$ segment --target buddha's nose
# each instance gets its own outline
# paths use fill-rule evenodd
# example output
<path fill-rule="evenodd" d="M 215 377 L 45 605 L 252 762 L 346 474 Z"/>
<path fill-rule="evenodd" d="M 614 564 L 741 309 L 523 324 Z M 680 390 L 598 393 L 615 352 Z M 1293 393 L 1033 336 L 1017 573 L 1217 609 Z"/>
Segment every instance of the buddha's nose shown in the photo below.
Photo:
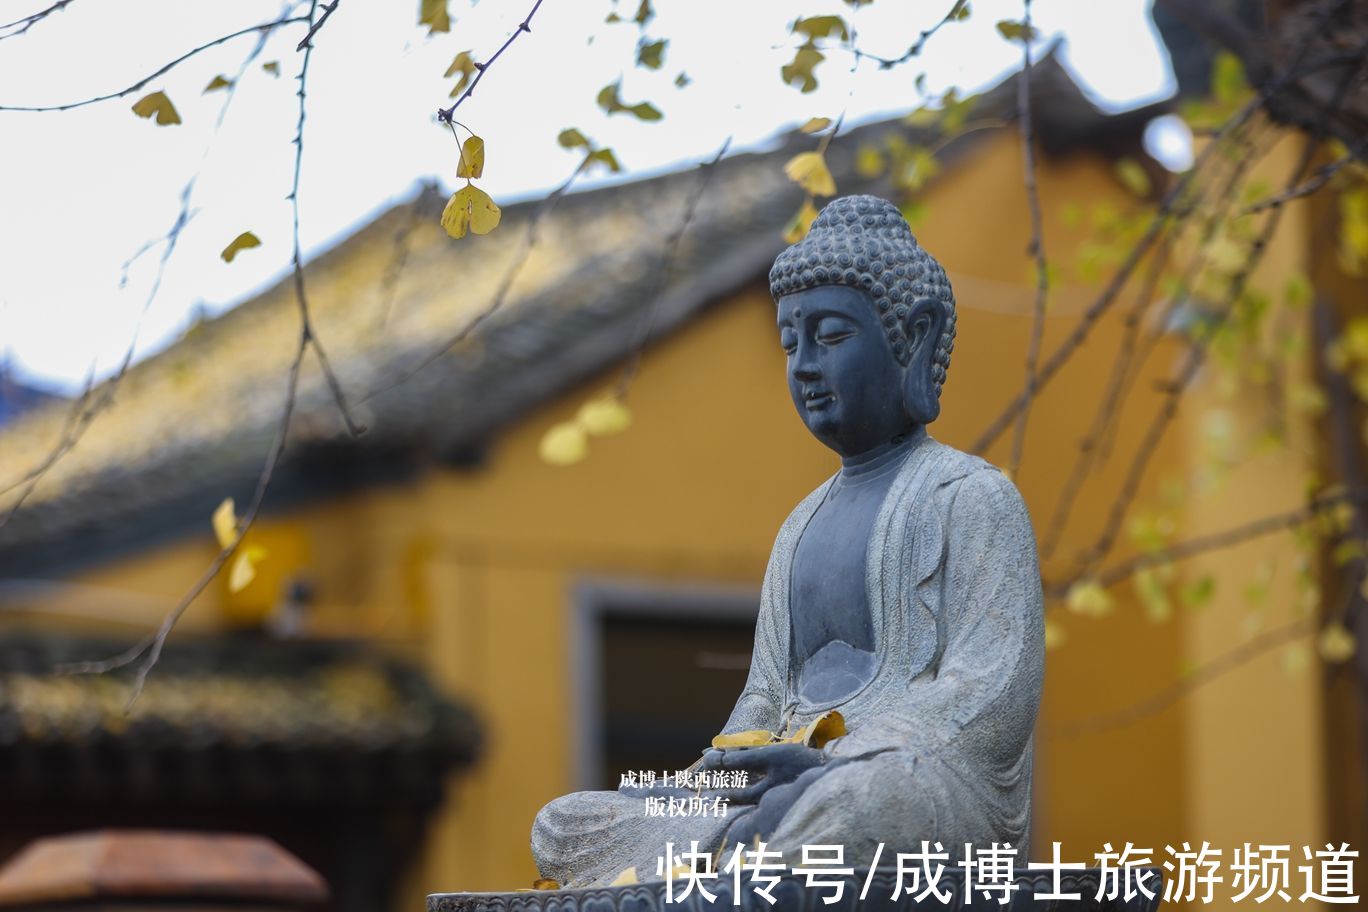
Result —
<path fill-rule="evenodd" d="M 821 379 L 821 370 L 814 364 L 809 362 L 796 365 L 793 370 L 793 377 L 799 381 L 810 382 Z"/>

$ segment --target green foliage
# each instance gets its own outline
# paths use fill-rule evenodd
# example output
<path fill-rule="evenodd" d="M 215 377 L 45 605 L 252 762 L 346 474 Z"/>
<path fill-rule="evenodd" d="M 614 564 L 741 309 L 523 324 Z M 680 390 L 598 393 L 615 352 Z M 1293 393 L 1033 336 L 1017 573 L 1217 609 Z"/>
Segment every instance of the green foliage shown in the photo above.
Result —
<path fill-rule="evenodd" d="M 657 121 L 662 119 L 663 115 L 654 105 L 645 101 L 634 104 L 627 104 L 622 101 L 620 95 L 621 82 L 617 81 L 604 87 L 599 93 L 596 100 L 600 108 L 610 115 L 618 113 L 627 113 L 643 121 Z"/>

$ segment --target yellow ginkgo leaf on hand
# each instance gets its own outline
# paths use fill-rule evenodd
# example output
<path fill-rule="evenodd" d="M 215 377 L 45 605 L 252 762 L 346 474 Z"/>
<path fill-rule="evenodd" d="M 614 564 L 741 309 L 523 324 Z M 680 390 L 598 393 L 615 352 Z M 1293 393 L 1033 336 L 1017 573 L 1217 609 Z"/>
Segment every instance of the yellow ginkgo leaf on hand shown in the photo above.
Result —
<path fill-rule="evenodd" d="M 470 184 L 454 193 L 444 210 L 441 220 L 442 225 L 450 236 L 458 239 L 464 237 L 468 230 L 481 235 L 488 233 L 498 226 L 501 216 L 501 210 L 486 193 Z"/>
<path fill-rule="evenodd" d="M 236 540 L 238 522 L 235 511 L 234 499 L 230 497 L 224 499 L 214 512 L 212 516 L 212 526 L 217 542 L 221 548 L 227 548 Z"/>
<path fill-rule="evenodd" d="M 561 887 L 559 883 L 553 879 L 547 878 L 539 878 L 533 882 L 532 890 L 540 891 L 553 890 L 559 890 Z"/>
<path fill-rule="evenodd" d="M 472 135 L 463 144 L 456 177 L 463 178 L 478 178 L 482 176 L 485 159 L 485 143 L 481 137 Z"/>
<path fill-rule="evenodd" d="M 619 433 L 627 429 L 631 423 L 631 413 L 622 401 L 611 394 L 587 401 L 580 409 L 577 415 L 577 422 L 584 431 L 593 435 L 605 435 Z"/>
<path fill-rule="evenodd" d="M 250 546 L 241 550 L 235 557 L 229 574 L 228 587 L 230 593 L 236 593 L 247 587 L 256 578 L 256 565 L 262 561 L 267 555 L 265 548 L 258 546 Z"/>
<path fill-rule="evenodd" d="M 788 738 L 783 740 L 787 743 L 799 743 L 821 750 L 827 743 L 848 734 L 843 716 L 839 711 L 829 710 Z"/>
<path fill-rule="evenodd" d="M 564 422 L 551 427 L 542 438 L 539 447 L 539 454 L 542 460 L 552 465 L 565 466 L 582 461 L 588 454 L 587 438 L 583 429 L 575 422 Z"/>
<path fill-rule="evenodd" d="M 836 185 L 822 154 L 815 151 L 797 154 L 785 164 L 785 173 L 805 190 L 815 196 L 833 196 L 836 192 Z"/>
<path fill-rule="evenodd" d="M 750 730 L 716 735 L 710 743 L 713 748 L 722 749 L 760 746 L 775 743 L 776 739 L 772 732 L 765 730 Z"/>
<path fill-rule="evenodd" d="M 155 122 L 159 125 L 176 125 L 182 122 L 173 104 L 164 92 L 158 91 L 150 94 L 137 101 L 132 107 L 133 112 L 138 116 L 145 119 L 155 116 Z"/>
<path fill-rule="evenodd" d="M 1341 623 L 1335 622 L 1325 628 L 1318 641 L 1318 651 L 1322 658 L 1327 662 L 1335 664 L 1341 663 L 1353 656 L 1356 648 L 1356 640 L 1353 634 Z"/>
<path fill-rule="evenodd" d="M 810 134 L 819 132 L 829 127 L 832 122 L 830 118 L 824 117 L 813 117 L 803 124 L 800 128 L 801 132 Z"/>
<path fill-rule="evenodd" d="M 260 246 L 261 242 L 253 232 L 247 231 L 237 236 L 221 253 L 221 258 L 228 263 L 232 263 L 239 251 Z"/>

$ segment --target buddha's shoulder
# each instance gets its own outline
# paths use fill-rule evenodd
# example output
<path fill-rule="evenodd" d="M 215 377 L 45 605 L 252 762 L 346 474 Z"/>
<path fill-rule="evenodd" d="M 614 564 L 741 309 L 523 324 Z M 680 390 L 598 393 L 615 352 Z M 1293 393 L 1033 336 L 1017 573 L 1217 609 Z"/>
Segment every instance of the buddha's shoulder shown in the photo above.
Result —
<path fill-rule="evenodd" d="M 944 509 L 954 509 L 958 512 L 977 507 L 991 511 L 1024 509 L 1022 499 L 1016 487 L 1006 473 L 986 460 L 934 440 L 928 440 L 931 451 L 927 454 L 937 495 L 936 499 Z"/>

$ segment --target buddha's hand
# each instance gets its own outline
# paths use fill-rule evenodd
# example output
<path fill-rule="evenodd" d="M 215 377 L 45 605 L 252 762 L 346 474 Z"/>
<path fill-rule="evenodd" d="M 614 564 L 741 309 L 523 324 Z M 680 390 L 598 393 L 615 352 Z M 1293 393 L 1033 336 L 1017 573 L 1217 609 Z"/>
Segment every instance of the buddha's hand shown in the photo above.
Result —
<path fill-rule="evenodd" d="M 714 748 L 706 751 L 700 764 L 700 770 L 746 772 L 747 784 L 741 788 L 711 789 L 704 793 L 710 797 L 721 797 L 740 804 L 756 803 L 765 792 L 776 786 L 791 782 L 807 771 L 823 764 L 827 758 L 825 751 L 800 743 L 779 743 L 767 745 L 718 749 Z"/>

